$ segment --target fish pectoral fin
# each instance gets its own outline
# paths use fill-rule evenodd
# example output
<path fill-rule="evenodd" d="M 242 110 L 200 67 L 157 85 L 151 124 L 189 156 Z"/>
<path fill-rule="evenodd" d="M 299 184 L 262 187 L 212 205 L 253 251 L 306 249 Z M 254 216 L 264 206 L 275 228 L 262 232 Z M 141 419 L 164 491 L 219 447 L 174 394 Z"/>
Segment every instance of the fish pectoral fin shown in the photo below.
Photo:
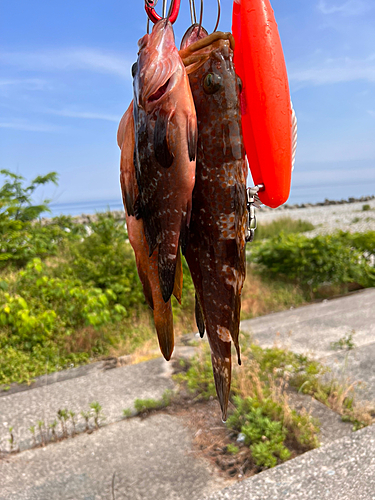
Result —
<path fill-rule="evenodd" d="M 202 338 L 203 338 L 205 330 L 205 326 L 203 313 L 197 294 L 195 294 L 195 316 L 196 322 L 201 339 Z"/>
<path fill-rule="evenodd" d="M 195 115 L 189 115 L 187 122 L 187 134 L 188 148 L 189 160 L 191 161 L 195 161 L 196 157 L 197 145 L 198 136 L 197 127 L 197 120 Z"/>
<path fill-rule="evenodd" d="M 182 262 L 180 250 L 179 248 L 177 255 L 176 271 L 175 278 L 174 286 L 173 290 L 173 294 L 179 303 L 180 305 L 181 303 L 182 295 L 183 281 L 183 277 Z"/>
<path fill-rule="evenodd" d="M 168 138 L 169 128 L 169 123 L 174 113 L 174 111 L 167 112 L 159 108 L 155 124 L 154 135 L 154 147 L 155 157 L 157 161 L 163 168 L 168 168 L 173 164 L 174 156 L 169 148 L 169 142 Z"/>

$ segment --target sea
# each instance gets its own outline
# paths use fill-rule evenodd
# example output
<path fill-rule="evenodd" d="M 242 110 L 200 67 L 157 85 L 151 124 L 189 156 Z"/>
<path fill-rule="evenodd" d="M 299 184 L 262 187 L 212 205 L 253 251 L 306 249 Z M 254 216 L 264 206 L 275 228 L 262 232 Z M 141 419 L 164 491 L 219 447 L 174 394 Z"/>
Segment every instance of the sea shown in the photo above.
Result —
<path fill-rule="evenodd" d="M 287 203 L 292 205 L 309 203 L 312 204 L 323 202 L 327 199 L 330 200 L 347 200 L 350 198 L 360 199 L 362 197 L 375 196 L 375 187 L 374 183 L 367 184 L 359 180 L 358 182 L 336 183 L 334 187 L 330 184 L 303 185 L 293 186 Z M 123 206 L 120 192 L 118 198 L 99 200 L 79 201 L 75 201 L 67 203 L 50 203 L 51 212 L 48 216 L 68 215 L 75 216 L 83 214 L 94 214 L 98 212 L 123 210 Z"/>

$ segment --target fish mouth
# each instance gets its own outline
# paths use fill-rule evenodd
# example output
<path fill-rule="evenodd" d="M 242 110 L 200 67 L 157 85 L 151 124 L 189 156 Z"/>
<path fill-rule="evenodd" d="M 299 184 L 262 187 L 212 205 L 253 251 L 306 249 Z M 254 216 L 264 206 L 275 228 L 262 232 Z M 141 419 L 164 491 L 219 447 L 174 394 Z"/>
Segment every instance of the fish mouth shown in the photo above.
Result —
<path fill-rule="evenodd" d="M 171 79 L 171 76 L 162 86 L 158 88 L 156 92 L 155 92 L 148 98 L 148 102 L 154 102 L 160 99 L 166 93 L 170 83 Z"/>

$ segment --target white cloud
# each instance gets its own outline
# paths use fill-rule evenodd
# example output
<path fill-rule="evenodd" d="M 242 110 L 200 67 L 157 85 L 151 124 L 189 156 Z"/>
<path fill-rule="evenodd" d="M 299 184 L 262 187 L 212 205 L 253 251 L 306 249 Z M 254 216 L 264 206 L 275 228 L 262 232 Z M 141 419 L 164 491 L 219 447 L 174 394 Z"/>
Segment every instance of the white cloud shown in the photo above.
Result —
<path fill-rule="evenodd" d="M 366 12 L 371 9 L 371 5 L 362 0 L 349 0 L 343 3 L 339 4 L 333 4 L 324 0 L 320 0 L 318 4 L 318 8 L 323 14 L 327 15 L 339 13 L 345 16 L 355 16 L 360 15 Z"/>
<path fill-rule="evenodd" d="M 42 90 L 48 85 L 46 81 L 42 79 L 33 78 L 25 79 L 13 79 L 0 79 L 0 89 L 10 87 L 21 87 L 26 88 L 32 90 Z"/>
<path fill-rule="evenodd" d="M 302 68 L 293 68 L 296 64 L 289 65 L 292 68 L 289 74 L 290 81 L 298 85 L 308 84 L 316 86 L 320 85 L 354 81 L 360 80 L 375 83 L 375 54 L 365 59 L 353 59 L 349 58 L 327 59 L 317 64 Z"/>
<path fill-rule="evenodd" d="M 94 120 L 102 120 L 114 122 L 119 123 L 121 116 L 105 114 L 100 113 L 80 111 L 75 111 L 66 109 L 56 110 L 50 109 L 45 112 L 58 116 L 72 118 L 85 119 Z"/>
<path fill-rule="evenodd" d="M 28 121 L 20 120 L 13 120 L 9 121 L 0 121 L 0 128 L 36 132 L 61 132 L 64 128 L 48 124 L 32 123 Z"/>
<path fill-rule="evenodd" d="M 3 64 L 16 67 L 23 70 L 38 71 L 75 71 L 79 70 L 96 72 L 100 73 L 113 74 L 125 78 L 130 79 L 130 62 L 122 56 L 107 53 L 93 49 L 77 48 L 72 49 L 58 50 L 45 50 L 37 52 L 10 52 L 0 53 L 0 60 Z"/>

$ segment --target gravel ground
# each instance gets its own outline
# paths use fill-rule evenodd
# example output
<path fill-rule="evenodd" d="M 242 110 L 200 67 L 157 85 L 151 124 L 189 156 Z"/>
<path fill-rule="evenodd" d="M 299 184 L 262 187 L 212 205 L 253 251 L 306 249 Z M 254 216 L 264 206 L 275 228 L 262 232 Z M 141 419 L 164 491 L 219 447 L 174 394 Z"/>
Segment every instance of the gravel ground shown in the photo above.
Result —
<path fill-rule="evenodd" d="M 356 202 L 350 203 L 326 205 L 322 206 L 312 205 L 307 205 L 301 208 L 283 207 L 276 209 L 270 209 L 266 207 L 262 207 L 256 210 L 258 225 L 267 224 L 283 217 L 289 217 L 293 219 L 299 219 L 310 222 L 315 226 L 315 230 L 305 233 L 312 237 L 321 234 L 331 233 L 336 230 L 340 230 L 352 232 L 366 232 L 371 230 L 375 230 L 375 199 L 367 201 Z M 371 209 L 363 211 L 363 205 L 370 205 Z"/>

